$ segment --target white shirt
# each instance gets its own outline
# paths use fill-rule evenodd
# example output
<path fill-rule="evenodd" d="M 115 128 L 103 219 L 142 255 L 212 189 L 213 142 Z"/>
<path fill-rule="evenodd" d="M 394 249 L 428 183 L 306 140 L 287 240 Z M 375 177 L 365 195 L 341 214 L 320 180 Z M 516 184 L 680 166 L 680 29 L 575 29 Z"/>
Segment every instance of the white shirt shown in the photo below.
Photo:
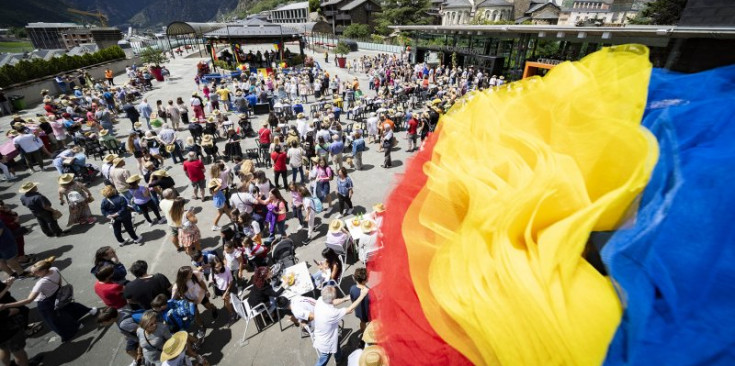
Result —
<path fill-rule="evenodd" d="M 296 124 L 297 122 L 297 126 L 296 129 L 298 133 L 301 138 L 305 138 L 306 134 L 307 121 L 304 119 L 297 119 Z"/>
<path fill-rule="evenodd" d="M 195 106 L 200 106 L 201 104 L 200 100 L 198 98 L 192 97 L 190 100 L 190 105 Z"/>
<path fill-rule="evenodd" d="M 287 154 L 289 165 L 290 167 L 294 168 L 298 168 L 302 166 L 302 158 L 303 154 L 301 148 L 297 147 L 293 147 L 288 150 Z"/>
<path fill-rule="evenodd" d="M 296 296 L 291 299 L 291 311 L 294 316 L 298 319 L 305 322 L 309 322 L 309 315 L 314 313 L 314 309 L 316 304 L 316 300 L 312 298 L 308 297 L 300 296 Z M 308 325 L 313 326 L 313 321 Z"/>
<path fill-rule="evenodd" d="M 338 338 L 338 327 L 341 319 L 347 314 L 347 308 L 336 308 L 334 305 L 325 303 L 321 297 L 317 301 L 314 310 L 314 347 L 321 353 L 327 353 L 336 354 L 339 345 Z"/>
<path fill-rule="evenodd" d="M 186 352 L 182 351 L 178 356 L 172 359 L 165 361 L 160 365 L 162 366 L 192 366 L 192 363 L 189 357 L 186 356 Z"/>
<path fill-rule="evenodd" d="M 226 267 L 230 269 L 231 271 L 235 271 L 239 269 L 240 262 L 237 258 L 241 258 L 242 254 L 239 250 L 235 249 L 231 252 L 233 253 L 228 253 L 225 251 L 223 251 Z"/>
<path fill-rule="evenodd" d="M 180 226 L 177 226 L 172 218 L 170 211 L 173 205 L 174 201 L 172 200 L 166 199 L 162 199 L 159 204 L 159 208 L 164 214 L 167 221 L 167 224 L 171 227 L 177 228 Z"/>
<path fill-rule="evenodd" d="M 232 194 L 230 200 L 230 204 L 238 209 L 239 213 L 240 212 L 252 213 L 253 209 L 252 205 L 256 204 L 257 202 L 252 195 L 252 194 L 244 192 L 238 192 Z"/>
<path fill-rule="evenodd" d="M 101 173 L 105 179 L 110 180 L 110 173 L 112 169 L 113 168 L 111 163 L 104 163 L 101 167 L 100 172 L 101 170 Z"/>
<path fill-rule="evenodd" d="M 37 281 L 34 285 L 31 292 L 39 293 L 35 300 L 36 302 L 40 302 L 48 297 L 53 296 L 59 287 L 61 280 L 61 276 L 57 267 L 51 267 L 48 274 L 42 278 Z"/>
<path fill-rule="evenodd" d="M 25 153 L 29 153 L 37 151 L 43 147 L 43 143 L 41 139 L 32 134 L 23 134 L 13 139 L 13 143 L 19 146 Z"/>

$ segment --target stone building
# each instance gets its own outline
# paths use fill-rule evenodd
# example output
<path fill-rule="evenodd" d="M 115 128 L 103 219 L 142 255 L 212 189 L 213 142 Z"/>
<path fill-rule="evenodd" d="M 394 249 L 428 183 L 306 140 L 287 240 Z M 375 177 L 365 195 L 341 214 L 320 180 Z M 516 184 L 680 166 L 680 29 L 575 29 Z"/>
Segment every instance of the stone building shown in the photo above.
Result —
<path fill-rule="evenodd" d="M 530 21 L 535 24 L 555 24 L 561 8 L 552 0 L 446 0 L 442 4 L 439 12 L 442 25 L 461 25 L 473 23 L 482 23 L 504 21 L 512 21 L 519 23 L 526 21 Z"/>
<path fill-rule="evenodd" d="M 374 0 L 330 0 L 320 4 L 321 13 L 324 17 L 326 22 L 332 26 L 334 34 L 341 34 L 346 27 L 354 23 L 359 24 L 367 24 L 372 29 L 374 28 L 375 18 L 375 14 L 380 12 L 381 8 L 378 2 Z"/>
<path fill-rule="evenodd" d="M 308 1 L 304 1 L 285 5 L 282 6 L 270 11 L 269 20 L 274 23 L 282 24 L 295 23 L 305 23 L 309 21 L 309 5 Z"/>

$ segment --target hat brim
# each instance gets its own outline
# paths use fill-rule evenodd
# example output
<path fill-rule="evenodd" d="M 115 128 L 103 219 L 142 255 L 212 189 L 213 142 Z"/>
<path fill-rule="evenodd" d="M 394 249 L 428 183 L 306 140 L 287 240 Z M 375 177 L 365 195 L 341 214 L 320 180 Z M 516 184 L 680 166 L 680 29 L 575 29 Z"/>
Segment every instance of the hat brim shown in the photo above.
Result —
<path fill-rule="evenodd" d="M 179 356 L 185 349 L 187 345 L 188 335 L 187 331 L 179 331 L 172 335 L 170 339 L 165 342 L 167 343 L 174 342 L 176 346 L 168 350 L 165 343 L 163 349 L 161 353 L 161 360 L 162 362 L 170 360 L 175 358 Z"/>

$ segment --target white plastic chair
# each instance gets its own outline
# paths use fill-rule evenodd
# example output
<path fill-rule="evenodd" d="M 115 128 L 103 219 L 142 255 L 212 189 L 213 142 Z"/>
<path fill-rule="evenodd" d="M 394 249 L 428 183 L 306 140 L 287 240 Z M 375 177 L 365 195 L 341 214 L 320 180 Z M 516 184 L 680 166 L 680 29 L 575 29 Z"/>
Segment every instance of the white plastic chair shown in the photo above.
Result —
<path fill-rule="evenodd" d="M 242 292 L 238 295 L 232 294 L 230 298 L 234 309 L 238 315 L 246 321 L 246 326 L 242 338 L 239 343 L 240 347 L 248 344 L 247 335 L 247 331 L 250 321 L 255 319 L 259 315 L 265 324 L 265 319 L 262 313 L 266 313 L 270 319 L 272 324 L 274 321 L 270 312 L 275 311 L 275 306 L 271 305 L 269 309 L 265 304 L 261 303 L 256 306 L 251 308 L 246 298 L 241 298 Z M 252 285 L 246 288 L 243 292 L 252 288 Z M 257 334 L 262 330 L 257 328 L 257 322 L 256 325 Z"/>

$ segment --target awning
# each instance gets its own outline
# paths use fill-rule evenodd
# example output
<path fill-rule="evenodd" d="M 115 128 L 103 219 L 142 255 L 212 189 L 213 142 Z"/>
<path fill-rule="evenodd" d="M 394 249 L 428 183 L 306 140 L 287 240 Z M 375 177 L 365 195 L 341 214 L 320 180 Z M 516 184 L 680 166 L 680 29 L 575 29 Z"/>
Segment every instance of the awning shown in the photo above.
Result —
<path fill-rule="evenodd" d="M 166 33 L 167 36 L 187 35 L 193 34 L 197 37 L 201 37 L 203 34 L 225 27 L 225 24 L 221 23 L 200 23 L 186 22 L 176 21 L 171 23 L 167 26 Z"/>

